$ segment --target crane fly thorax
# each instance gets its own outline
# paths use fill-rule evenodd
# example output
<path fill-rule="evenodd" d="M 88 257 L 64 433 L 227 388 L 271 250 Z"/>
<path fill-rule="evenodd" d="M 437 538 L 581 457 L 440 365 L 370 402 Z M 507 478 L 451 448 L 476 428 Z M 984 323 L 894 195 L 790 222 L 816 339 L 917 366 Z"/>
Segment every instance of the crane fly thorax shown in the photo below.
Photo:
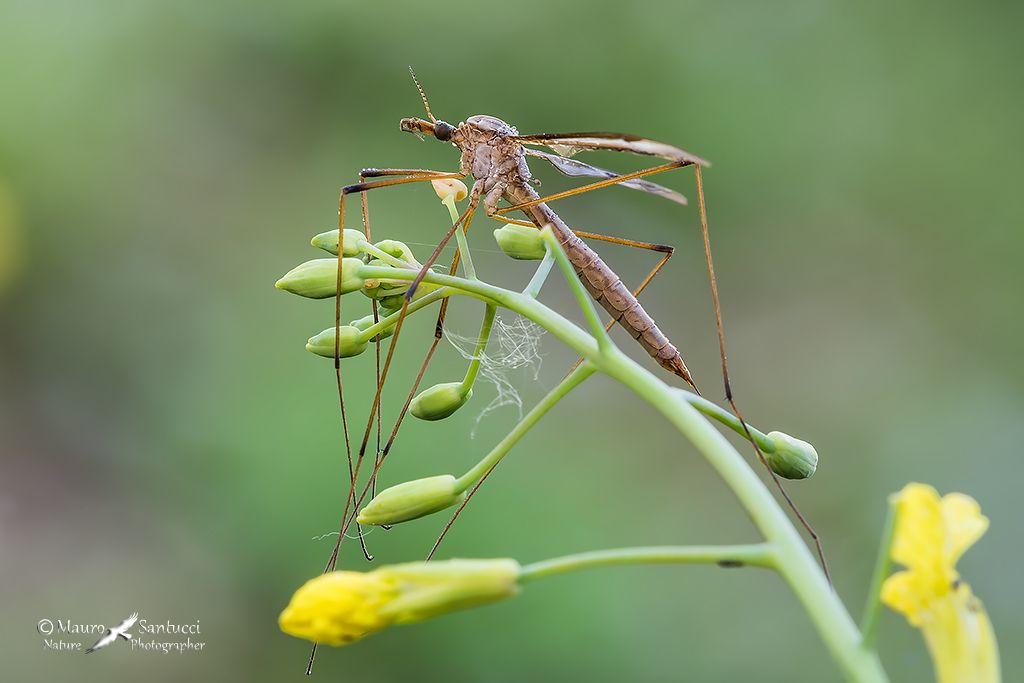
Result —
<path fill-rule="evenodd" d="M 519 133 L 516 128 L 498 118 L 486 115 L 475 115 L 460 124 L 452 137 L 452 142 L 461 150 L 461 171 L 472 174 L 475 179 L 484 182 L 484 191 L 489 191 L 499 185 L 508 184 L 518 178 L 525 180 L 530 177 L 521 145 L 515 138 Z"/>

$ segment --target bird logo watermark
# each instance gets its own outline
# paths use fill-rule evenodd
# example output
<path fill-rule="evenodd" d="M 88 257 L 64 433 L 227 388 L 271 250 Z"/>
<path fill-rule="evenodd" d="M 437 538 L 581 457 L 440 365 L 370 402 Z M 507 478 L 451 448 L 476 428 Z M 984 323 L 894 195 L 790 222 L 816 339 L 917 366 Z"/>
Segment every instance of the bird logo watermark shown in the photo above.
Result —
<path fill-rule="evenodd" d="M 164 654 L 174 653 L 201 652 L 207 643 L 193 638 L 202 634 L 199 620 L 181 623 L 170 620 L 158 621 L 141 618 L 136 610 L 115 626 L 108 627 L 103 624 L 83 622 L 72 619 L 40 619 L 36 625 L 36 630 L 43 638 L 43 646 L 45 650 L 67 653 L 78 652 L 89 654 L 109 647 L 119 640 L 125 641 L 130 652 L 152 652 Z M 85 647 L 91 641 L 91 646 Z"/>
<path fill-rule="evenodd" d="M 105 634 L 91 647 L 84 652 L 88 654 L 104 648 L 115 642 L 119 637 L 127 641 L 131 640 L 133 636 L 128 631 L 138 620 L 138 612 L 134 612 L 120 623 L 116 626 L 107 629 Z"/>

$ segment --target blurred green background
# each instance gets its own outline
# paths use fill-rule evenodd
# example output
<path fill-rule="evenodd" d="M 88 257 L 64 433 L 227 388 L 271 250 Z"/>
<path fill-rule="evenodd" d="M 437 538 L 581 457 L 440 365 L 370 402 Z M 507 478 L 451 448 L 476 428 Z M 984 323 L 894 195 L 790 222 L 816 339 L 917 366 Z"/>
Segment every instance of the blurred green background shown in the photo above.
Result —
<path fill-rule="evenodd" d="M 993 526 L 960 567 L 988 608 L 1000 639 L 1006 680 L 1021 679 L 1024 596 L 1019 585 L 1022 380 L 1021 80 L 1021 4 L 929 2 L 552 3 L 151 2 L 8 0 L 0 9 L 0 518 L 4 680 L 298 680 L 308 645 L 279 633 L 275 619 L 294 588 L 323 568 L 340 512 L 344 470 L 331 362 L 304 352 L 304 339 L 333 323 L 333 306 L 274 291 L 274 279 L 316 253 L 307 240 L 335 223 L 338 188 L 365 166 L 456 168 L 454 149 L 399 133 L 397 119 L 423 113 L 406 68 L 415 65 L 437 115 L 454 123 L 479 112 L 503 117 L 524 131 L 623 130 L 675 143 L 715 162 L 705 176 L 736 394 L 752 423 L 812 440 L 822 457 L 818 475 L 789 489 L 823 536 L 839 592 L 859 616 L 888 494 L 912 479 L 977 496 Z M 768 573 L 660 567 L 601 570 L 537 583 L 512 602 L 383 633 L 349 649 L 322 649 L 315 672 L 321 681 L 695 680 L 824 681 L 840 676 L 789 590 Z M 633 544 L 739 542 L 756 538 L 749 521 L 692 447 L 633 396 L 599 377 L 565 401 L 530 434 L 485 487 L 443 545 L 442 556 L 510 556 L 526 562 L 578 550 Z M 677 255 L 643 298 L 708 392 L 718 398 L 717 349 L 695 210 L 613 187 L 555 205 L 572 225 L 678 246 Z M 494 390 L 482 385 L 472 405 L 444 423 L 406 423 L 382 477 L 385 484 L 468 467 L 515 423 L 513 407 L 490 413 L 469 433 Z M 44 651 L 34 624 L 42 618 L 111 623 L 136 610 L 152 620 L 200 621 L 206 649 L 200 654 L 140 655 L 120 646 L 90 658 Z M 369 195 L 375 235 L 408 240 L 424 258 L 446 225 L 430 187 L 408 186 Z M 881 651 L 894 681 L 933 680 L 921 637 L 890 612 L 882 621 Z M 442 515 L 367 537 L 372 550 L 385 562 L 422 558 L 446 517 Z M 404 332 L 385 415 L 393 417 L 431 336 L 429 312 Z M 562 376 L 573 355 L 546 337 L 538 377 L 527 368 L 509 374 L 528 407 Z M 470 233 L 479 269 L 492 281 L 521 286 L 531 269 L 496 254 L 485 218 Z M 372 388 L 372 355 L 344 365 L 356 432 L 363 426 Z M 654 262 L 653 255 L 607 246 L 606 259 L 634 284 Z M 453 348 L 442 345 L 427 382 L 458 379 L 465 366 Z M 475 335 L 481 307 L 463 300 L 453 307 L 452 330 Z M 544 300 L 573 311 L 565 286 L 553 279 Z M 571 186 L 550 169 L 533 164 L 547 191 Z M 586 159 L 625 171 L 640 163 L 608 154 Z M 693 196 L 691 172 L 660 180 Z M 342 563 L 362 569 L 357 543 L 347 542 Z"/>

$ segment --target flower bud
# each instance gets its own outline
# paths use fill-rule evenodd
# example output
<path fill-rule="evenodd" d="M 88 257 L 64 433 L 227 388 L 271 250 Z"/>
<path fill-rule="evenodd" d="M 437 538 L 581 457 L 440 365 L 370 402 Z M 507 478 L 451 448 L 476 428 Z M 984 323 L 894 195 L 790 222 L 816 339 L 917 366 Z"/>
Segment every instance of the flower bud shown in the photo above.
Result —
<path fill-rule="evenodd" d="M 403 304 L 404 294 L 398 294 L 380 298 L 378 299 L 379 311 L 380 316 L 385 317 L 398 312 L 402 309 Z M 413 298 L 420 298 L 419 288 Z M 421 283 L 421 288 L 424 286 Z"/>
<path fill-rule="evenodd" d="M 521 566 L 511 559 L 457 560 L 419 562 L 387 566 L 369 572 L 333 571 L 314 578 L 297 590 L 279 617 L 279 626 L 285 633 L 315 642 L 338 646 L 350 643 L 394 624 L 414 623 L 450 612 L 486 604 L 514 596 L 517 592 Z"/>
<path fill-rule="evenodd" d="M 455 201 L 462 201 L 468 194 L 467 186 L 459 180 L 454 178 L 433 179 L 431 183 L 436 194 L 442 201 L 453 194 Z"/>
<path fill-rule="evenodd" d="M 373 315 L 372 314 L 353 321 L 349 324 L 364 332 L 375 324 Z M 379 338 L 382 340 L 388 338 L 394 334 L 394 325 L 379 332 Z M 378 320 L 383 320 L 386 316 L 381 308 L 379 309 Z M 369 340 L 374 342 L 377 338 L 377 334 Z"/>
<path fill-rule="evenodd" d="M 363 233 L 354 229 L 344 229 L 344 251 L 343 256 L 348 257 L 353 257 L 358 256 L 361 252 L 361 247 L 368 243 Z M 339 231 L 336 229 L 321 233 L 313 237 L 311 241 L 311 245 L 329 252 L 336 255 L 338 252 L 338 237 Z"/>
<path fill-rule="evenodd" d="M 457 610 L 479 606 L 514 596 L 519 590 L 518 582 L 521 566 L 513 559 L 486 559 L 482 560 L 454 559 L 445 561 L 407 563 L 383 567 L 377 571 L 384 580 L 392 582 L 400 588 L 400 596 L 380 611 L 385 616 L 392 617 L 397 624 L 414 623 Z"/>
<path fill-rule="evenodd" d="M 811 477 L 816 471 L 818 456 L 814 448 L 810 443 L 800 440 L 778 431 L 772 431 L 767 436 L 776 447 L 773 451 L 763 453 L 773 473 L 787 479 L 805 479 Z"/>
<path fill-rule="evenodd" d="M 498 245 L 504 253 L 514 259 L 521 260 L 538 260 L 543 259 L 546 253 L 546 248 L 540 231 L 535 228 L 514 224 L 507 224 L 500 228 L 495 230 L 494 235 Z"/>
<path fill-rule="evenodd" d="M 393 295 L 403 295 L 409 288 L 412 282 L 406 281 L 387 282 L 377 278 L 365 279 L 362 291 L 365 295 L 371 298 L 380 300 Z M 389 268 L 391 265 L 379 259 L 373 259 L 366 265 L 374 267 Z"/>
<path fill-rule="evenodd" d="M 368 341 L 362 339 L 362 330 L 352 325 L 346 325 L 339 328 L 338 358 L 346 358 L 361 354 L 367 347 Z M 335 358 L 335 334 L 336 330 L 333 326 L 308 339 L 306 350 L 318 355 L 329 358 Z"/>
<path fill-rule="evenodd" d="M 379 310 L 381 315 L 386 317 L 392 313 L 397 313 L 401 308 L 402 300 L 407 296 L 403 294 L 393 294 L 390 296 L 382 297 L 377 299 L 377 303 L 380 307 Z M 416 295 L 420 295 L 418 291 Z"/>
<path fill-rule="evenodd" d="M 385 317 L 401 310 L 404 302 L 405 292 L 397 294 L 377 297 L 379 312 L 381 316 Z M 412 301 L 419 300 L 439 288 L 440 286 L 425 282 L 421 282 L 413 296 Z"/>
<path fill-rule="evenodd" d="M 456 490 L 456 478 L 451 475 L 440 475 L 402 483 L 381 491 L 359 512 L 357 520 L 360 524 L 379 525 L 389 525 L 425 516 L 459 503 L 465 498 L 465 492 Z"/>
<path fill-rule="evenodd" d="M 466 403 L 472 396 L 472 389 L 464 390 L 462 382 L 450 382 L 437 384 L 423 391 L 414 398 L 410 407 L 410 411 L 414 417 L 429 421 L 441 420 L 450 416 Z"/>
<path fill-rule="evenodd" d="M 323 258 L 305 262 L 287 273 L 275 283 L 276 287 L 308 298 L 321 299 L 335 296 L 337 292 L 337 258 Z M 358 270 L 363 264 L 358 258 L 344 258 L 342 262 L 342 272 L 341 293 L 344 294 L 362 289 L 364 281 L 358 275 Z"/>
<path fill-rule="evenodd" d="M 420 266 L 412 251 L 404 242 L 389 239 L 378 242 L 374 246 L 378 249 L 413 266 Z M 379 265 L 391 265 L 382 263 Z"/>

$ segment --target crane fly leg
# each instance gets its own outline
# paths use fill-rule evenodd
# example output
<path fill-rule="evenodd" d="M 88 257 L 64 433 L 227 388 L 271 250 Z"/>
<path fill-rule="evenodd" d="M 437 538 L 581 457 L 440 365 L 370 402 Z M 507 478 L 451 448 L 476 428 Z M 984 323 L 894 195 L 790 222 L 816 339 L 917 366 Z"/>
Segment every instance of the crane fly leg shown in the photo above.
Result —
<path fill-rule="evenodd" d="M 360 174 L 360 181 L 370 178 L 393 176 L 430 176 L 434 179 L 447 178 L 461 178 L 466 176 L 459 172 L 448 172 L 425 169 L 374 168 L 364 168 Z"/>
<path fill-rule="evenodd" d="M 411 298 L 407 295 L 403 300 L 403 304 L 379 378 L 370 412 L 370 416 L 361 442 L 356 461 L 355 473 L 357 478 L 372 430 L 375 415 L 379 414 L 381 393 L 386 380 Z M 388 439 L 375 461 L 374 470 L 370 477 L 372 482 L 391 449 L 401 424 L 415 395 L 426 369 L 443 334 L 443 324 L 447 308 L 447 298 L 442 303 L 435 329 L 435 337 Z M 469 206 L 455 222 L 444 239 L 424 266 L 420 274 L 420 279 L 433 263 L 445 245 L 460 226 L 466 232 L 479 200 L 480 189 L 475 185 L 470 195 Z M 355 501 L 354 486 L 350 497 L 355 503 L 349 515 L 348 500 L 339 538 L 339 543 L 356 515 L 370 488 L 369 481 Z M 456 257 L 450 269 L 453 273 L 459 261 Z"/>
<path fill-rule="evenodd" d="M 381 463 L 389 453 L 401 424 L 436 349 L 443 336 L 443 328 L 449 300 L 445 298 L 441 302 L 440 308 L 435 325 L 434 338 L 422 363 L 412 387 L 389 437 L 380 454 Z M 460 224 L 464 234 L 468 233 L 468 229 L 480 198 L 480 185 L 474 185 L 469 198 L 469 204 L 463 213 L 423 267 L 417 281 L 421 280 L 423 276 L 437 258 Z M 411 298 L 407 295 L 395 330 L 383 372 L 378 380 L 378 393 L 382 390 L 392 353 Z M 460 260 L 461 253 L 456 252 L 449 270 L 449 275 L 454 275 Z M 379 405 L 379 398 L 375 398 L 375 404 Z M 413 292 L 412 286 L 408 292 Z"/>
<path fill-rule="evenodd" d="M 447 178 L 459 178 L 464 177 L 462 173 L 438 171 L 427 169 L 381 168 L 363 168 L 359 175 L 359 185 L 363 185 L 364 189 L 370 189 L 423 180 L 431 180 Z M 377 429 L 376 434 L 376 446 L 374 475 L 371 479 L 371 498 L 376 494 L 376 476 L 381 456 L 381 405 L 378 401 L 375 417 Z M 367 240 L 372 242 L 371 238 L 368 209 L 367 191 L 359 191 L 361 199 L 364 233 Z M 391 177 L 394 176 L 409 176 L 398 181 L 390 183 L 365 184 L 366 178 Z M 375 346 L 376 362 L 376 383 L 380 385 L 381 371 L 381 359 L 379 338 Z M 376 300 L 371 300 L 374 325 L 379 322 L 378 305 Z M 360 538 L 362 542 L 361 527 Z"/>
<path fill-rule="evenodd" d="M 355 492 L 359 470 L 365 448 L 365 444 L 353 466 L 344 400 L 340 364 L 341 289 L 343 248 L 341 242 L 344 226 L 344 211 L 345 197 L 349 194 L 361 193 L 365 236 L 369 242 L 370 232 L 365 194 L 367 190 L 438 179 L 464 177 L 463 173 L 415 169 L 364 169 L 360 174 L 358 183 L 342 187 L 339 199 L 339 236 L 337 290 L 335 301 L 335 369 L 340 407 L 351 479 L 350 485 L 336 543 L 324 571 L 332 571 L 335 567 L 344 535 L 347 530 L 350 507 L 354 502 L 357 509 L 359 504 L 355 500 Z M 379 425 L 379 390 L 383 383 L 378 379 L 378 391 L 371 413 L 371 425 L 376 412 Z M 306 672 L 311 675 L 317 649 L 315 643 L 311 649 Z M 360 531 L 360 539 L 366 559 L 372 559 L 367 550 Z M 386 177 L 390 177 L 386 180 L 366 181 L 366 177 Z M 379 468 L 380 455 L 375 460 L 374 475 Z M 377 309 L 375 301 L 373 307 L 374 319 L 377 320 Z M 382 375 L 379 366 L 379 350 L 378 345 L 378 378 Z M 356 511 L 352 510 L 353 519 Z M 390 176 L 404 176 L 394 178 Z"/>
<path fill-rule="evenodd" d="M 344 213 L 345 197 L 349 194 L 361 193 L 363 205 L 364 232 L 369 239 L 369 226 L 368 207 L 365 200 L 367 190 L 444 178 L 463 177 L 458 173 L 412 169 L 365 169 L 360 175 L 360 182 L 343 187 L 339 199 L 339 240 L 344 231 Z M 339 401 L 346 445 L 346 452 L 349 464 L 351 482 L 337 542 L 324 571 L 334 570 L 344 533 L 345 521 L 349 515 L 350 506 L 354 501 L 357 478 L 365 450 L 365 441 L 357 459 L 353 464 L 343 392 L 340 364 L 341 288 L 341 267 L 343 252 L 339 243 L 338 258 L 338 292 L 335 299 L 335 370 L 337 381 Z M 383 180 L 366 182 L 364 173 L 369 172 L 372 177 L 379 175 L 400 175 L 405 176 Z M 366 551 L 364 545 L 364 552 L 368 559 L 372 559 Z M 379 407 L 376 403 L 373 411 L 378 411 Z M 407 175 L 411 172 L 417 175 Z M 374 311 L 376 318 L 376 305 Z"/>
<path fill-rule="evenodd" d="M 752 446 L 759 460 L 765 468 L 785 501 L 813 541 L 825 577 L 831 586 L 831 578 L 821 539 L 788 493 L 779 477 L 771 468 L 757 443 L 753 437 L 746 422 L 733 397 L 727 360 L 724 331 L 716 279 L 711 251 L 708 224 L 708 214 L 706 206 L 701 168 L 696 165 L 695 174 L 699 205 L 701 228 L 706 263 L 712 297 L 720 354 L 725 398 L 742 426 L 747 439 Z"/>

